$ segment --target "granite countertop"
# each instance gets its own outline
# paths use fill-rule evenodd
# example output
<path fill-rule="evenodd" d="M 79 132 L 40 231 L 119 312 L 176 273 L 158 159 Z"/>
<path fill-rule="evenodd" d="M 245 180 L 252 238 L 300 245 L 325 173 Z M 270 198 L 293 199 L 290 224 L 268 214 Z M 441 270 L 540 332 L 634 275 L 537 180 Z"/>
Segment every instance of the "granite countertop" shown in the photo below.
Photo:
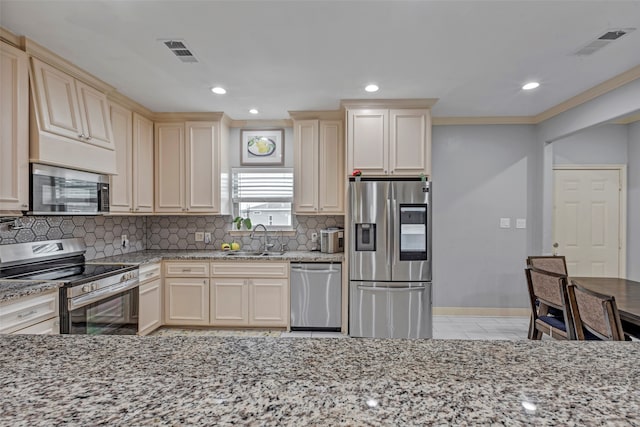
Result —
<path fill-rule="evenodd" d="M 168 260 L 219 260 L 242 261 L 251 260 L 274 261 L 296 261 L 319 262 L 344 262 L 344 253 L 327 254 L 315 251 L 287 251 L 281 256 L 267 257 L 244 255 L 229 257 L 225 251 L 165 250 L 144 250 L 126 254 L 91 260 L 89 263 L 124 263 L 140 265 Z M 7 302 L 27 296 L 44 292 L 59 288 L 63 284 L 59 282 L 48 282 L 5 280 L 0 280 L 0 303 Z"/>
<path fill-rule="evenodd" d="M 0 423 L 13 426 L 88 425 L 412 425 L 640 425 L 640 366 L 638 362 L 639 343 L 623 343 L 539 341 L 481 341 L 287 338 L 84 336 L 1 336 L 0 341 Z"/>

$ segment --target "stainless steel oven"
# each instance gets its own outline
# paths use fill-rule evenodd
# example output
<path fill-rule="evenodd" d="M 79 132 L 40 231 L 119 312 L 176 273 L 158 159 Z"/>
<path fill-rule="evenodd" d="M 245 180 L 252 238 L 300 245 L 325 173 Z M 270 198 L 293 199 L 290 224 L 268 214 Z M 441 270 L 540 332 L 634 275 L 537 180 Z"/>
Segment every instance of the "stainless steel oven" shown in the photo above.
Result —
<path fill-rule="evenodd" d="M 89 263 L 84 260 L 85 245 L 81 239 L 62 239 L 0 246 L 0 279 L 5 280 L 38 281 L 53 281 L 65 283 L 60 289 L 60 334 L 117 335 L 133 335 L 138 333 L 138 306 L 139 300 L 138 265 Z"/>

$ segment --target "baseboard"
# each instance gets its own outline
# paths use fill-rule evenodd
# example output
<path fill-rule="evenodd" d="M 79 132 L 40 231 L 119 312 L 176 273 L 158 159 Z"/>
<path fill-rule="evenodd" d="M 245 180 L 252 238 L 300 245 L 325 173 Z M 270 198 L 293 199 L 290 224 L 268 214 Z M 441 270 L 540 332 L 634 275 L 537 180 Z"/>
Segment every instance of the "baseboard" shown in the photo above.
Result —
<path fill-rule="evenodd" d="M 469 316 L 528 316 L 531 312 L 531 308 L 516 308 L 482 307 L 433 307 L 433 315 L 446 315 Z"/>

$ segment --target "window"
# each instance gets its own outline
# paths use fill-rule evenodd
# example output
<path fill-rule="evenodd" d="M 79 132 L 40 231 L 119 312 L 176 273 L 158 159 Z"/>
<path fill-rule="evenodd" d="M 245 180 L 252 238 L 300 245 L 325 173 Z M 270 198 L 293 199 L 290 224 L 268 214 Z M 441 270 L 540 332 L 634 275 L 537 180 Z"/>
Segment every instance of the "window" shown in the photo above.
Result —
<path fill-rule="evenodd" d="M 293 180 L 293 168 L 271 168 L 267 169 L 261 168 L 233 168 L 232 173 L 232 198 L 235 215 L 249 217 L 253 224 L 263 224 L 271 229 L 292 228 Z"/>

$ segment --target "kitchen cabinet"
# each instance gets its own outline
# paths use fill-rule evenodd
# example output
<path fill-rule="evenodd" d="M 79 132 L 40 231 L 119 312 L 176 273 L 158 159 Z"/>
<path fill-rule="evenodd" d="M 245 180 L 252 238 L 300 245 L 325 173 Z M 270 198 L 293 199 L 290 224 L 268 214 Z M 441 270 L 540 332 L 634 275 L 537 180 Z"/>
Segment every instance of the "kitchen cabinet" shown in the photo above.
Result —
<path fill-rule="evenodd" d="M 161 271 L 161 263 L 155 263 L 153 264 L 145 265 L 140 268 L 139 275 L 140 280 L 139 295 L 139 326 L 138 335 L 146 335 L 153 331 L 162 325 L 163 317 L 163 307 Z"/>
<path fill-rule="evenodd" d="M 59 334 L 59 306 L 58 289 L 53 291 L 25 297 L 12 301 L 6 303 L 0 304 L 0 334 L 18 333 L 39 334 L 44 333 L 55 334 Z"/>
<path fill-rule="evenodd" d="M 431 172 L 431 122 L 430 109 L 347 109 L 347 171 L 360 170 L 363 175 L 380 176 L 413 176 L 423 174 L 429 176 Z"/>
<path fill-rule="evenodd" d="M 153 211 L 153 122 L 143 116 L 117 104 L 111 102 L 110 107 L 112 126 L 116 151 L 116 161 L 118 174 L 110 176 L 110 194 L 111 198 L 110 211 L 114 213 L 149 213 Z"/>
<path fill-rule="evenodd" d="M 280 262 L 245 262 L 235 261 L 227 262 L 221 261 L 211 263 L 212 284 L 211 301 L 211 325 L 220 326 L 287 327 L 289 319 L 289 289 L 288 264 Z"/>
<path fill-rule="evenodd" d="M 228 208 L 222 205 L 221 190 L 221 179 L 228 171 L 226 151 L 226 136 L 229 130 L 221 122 L 213 121 L 203 122 L 155 123 L 155 211 L 162 213 L 206 213 L 229 214 Z"/>
<path fill-rule="evenodd" d="M 209 263 L 192 261 L 171 261 L 164 264 L 165 310 L 165 324 L 172 325 L 209 325 Z"/>
<path fill-rule="evenodd" d="M 116 173 L 116 159 L 108 101 L 106 95 L 93 87 L 54 67 L 32 56 L 34 109 L 32 116 L 31 160 L 40 162 L 110 174 Z"/>
<path fill-rule="evenodd" d="M 338 120 L 295 120 L 294 125 L 295 140 L 294 145 L 294 209 L 297 214 L 344 214 L 344 152 L 342 122 Z"/>
<path fill-rule="evenodd" d="M 29 157 L 28 148 L 29 144 L 28 73 L 28 59 L 26 54 L 18 49 L 8 44 L 0 42 L 0 154 L 0 211 L 22 211 L 28 209 L 29 187 Z"/>

